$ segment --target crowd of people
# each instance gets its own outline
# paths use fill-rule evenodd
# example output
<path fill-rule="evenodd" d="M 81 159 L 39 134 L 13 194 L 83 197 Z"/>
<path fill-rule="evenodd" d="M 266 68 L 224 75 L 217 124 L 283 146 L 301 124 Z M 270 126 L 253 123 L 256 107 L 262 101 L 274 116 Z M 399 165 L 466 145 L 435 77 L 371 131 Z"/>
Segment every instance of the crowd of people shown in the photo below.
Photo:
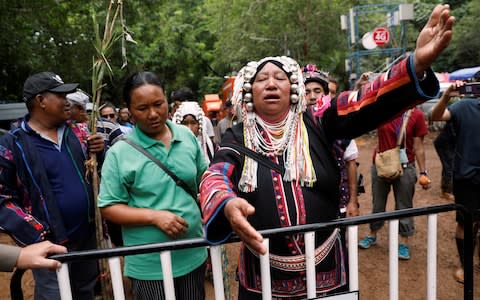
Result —
<path fill-rule="evenodd" d="M 131 74 L 124 83 L 121 108 L 108 101 L 100 105 L 97 123 L 90 125 L 87 110 L 90 97 L 52 72 L 40 72 L 26 79 L 22 95 L 29 112 L 13 130 L 0 139 L 0 225 L 23 249 L 12 247 L 0 248 L 2 255 L 9 258 L 0 270 L 11 270 L 15 264 L 20 268 L 34 268 L 35 299 L 60 299 L 56 275 L 48 270 L 59 266 L 57 262 L 44 258 L 50 253 L 96 249 L 94 209 L 97 205 L 108 226 L 114 244 L 127 246 L 203 237 L 213 244 L 222 243 L 235 233 L 242 241 L 238 263 L 239 299 L 262 299 L 262 282 L 260 277 L 259 256 L 267 252 L 260 230 L 331 221 L 341 217 L 359 216 L 357 160 L 358 150 L 354 138 L 378 128 L 378 153 L 393 148 L 401 141 L 403 174 L 394 181 L 377 176 L 374 162 L 371 169 L 373 213 L 384 211 L 389 191 L 393 187 L 396 209 L 413 208 L 413 195 L 418 176 L 428 176 L 422 141 L 427 132 L 423 114 L 414 106 L 438 94 L 438 82 L 430 66 L 450 42 L 454 20 L 447 5 L 437 5 L 418 37 L 415 52 L 372 81 L 360 82 L 357 90 L 338 93 L 337 81 L 315 65 L 301 66 L 291 57 L 273 56 L 249 62 L 237 74 L 232 95 L 222 106 L 225 117 L 219 121 L 210 119 L 199 105 L 193 91 L 186 86 L 172 92 L 169 99 L 160 78 L 152 72 L 144 71 Z M 473 131 L 478 119 L 471 113 L 474 101 L 460 101 L 446 109 L 446 100 L 439 102 L 432 115 L 434 119 L 450 121 L 455 128 L 457 148 L 452 184 L 445 183 L 445 193 L 453 193 L 456 202 L 476 211 L 478 204 L 470 202 L 478 194 L 478 162 L 463 159 L 476 151 L 476 145 L 458 147 L 468 139 L 475 140 Z M 274 298 L 302 299 L 306 297 L 305 265 L 305 246 L 302 233 L 270 238 L 271 289 Z M 315 233 L 315 282 L 317 295 L 328 295 L 348 290 L 348 269 L 344 230 L 332 229 Z M 171 251 L 176 299 L 205 299 L 204 282 L 208 257 L 205 247 Z M 132 292 L 136 299 L 164 299 L 163 276 L 159 254 L 149 253 L 125 257 L 124 274 L 132 281 Z M 94 299 L 94 287 L 99 273 L 96 261 L 69 264 L 73 299 Z M 92 154 L 96 155 L 102 171 L 98 199 L 93 198 L 91 177 L 86 176 L 85 163 Z M 401 243 L 398 251 L 399 259 L 410 259 L 408 239 L 415 231 L 413 220 L 409 218 L 400 222 Z M 369 235 L 360 241 L 359 247 L 366 249 L 376 243 L 376 234 L 383 224 L 371 223 Z M 457 234 L 458 253 L 462 259 L 463 222 L 459 212 Z M 431 183 L 428 179 L 422 187 L 427 190 Z"/>

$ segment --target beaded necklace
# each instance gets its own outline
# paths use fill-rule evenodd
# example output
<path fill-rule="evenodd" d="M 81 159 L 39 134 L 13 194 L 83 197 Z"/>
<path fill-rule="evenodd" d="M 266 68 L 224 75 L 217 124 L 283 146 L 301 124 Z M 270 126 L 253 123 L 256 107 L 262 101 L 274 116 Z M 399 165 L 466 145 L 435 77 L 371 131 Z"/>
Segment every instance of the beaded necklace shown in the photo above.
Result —
<path fill-rule="evenodd" d="M 254 129 L 255 138 L 254 136 L 253 142 L 255 149 L 261 154 L 267 156 L 277 156 L 283 154 L 291 138 L 293 131 L 293 127 L 295 124 L 295 116 L 290 110 L 288 114 L 282 121 L 275 123 L 269 123 L 257 115 Z M 266 138 L 262 135 L 265 134 Z"/>

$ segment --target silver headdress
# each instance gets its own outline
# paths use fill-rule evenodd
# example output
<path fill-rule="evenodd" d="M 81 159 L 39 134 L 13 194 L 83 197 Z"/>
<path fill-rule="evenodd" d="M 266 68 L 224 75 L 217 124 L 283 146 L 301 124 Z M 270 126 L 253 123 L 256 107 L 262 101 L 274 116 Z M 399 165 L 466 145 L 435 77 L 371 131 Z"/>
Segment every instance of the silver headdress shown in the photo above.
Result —
<path fill-rule="evenodd" d="M 207 134 L 206 130 L 203 130 L 205 126 L 204 121 L 205 115 L 202 109 L 197 102 L 188 101 L 182 102 L 176 111 L 172 119 L 173 122 L 177 124 L 181 124 L 186 115 L 192 115 L 199 123 L 199 135 L 196 137 L 204 153 L 204 156 L 208 164 L 210 162 L 208 151 L 213 154 L 214 150 L 213 144 L 210 138 Z"/>
<path fill-rule="evenodd" d="M 266 57 L 258 61 L 252 61 L 240 70 L 235 80 L 232 101 L 233 106 L 236 110 L 241 112 L 241 118 L 244 124 L 244 143 L 247 148 L 268 157 L 283 156 L 285 167 L 284 181 L 295 181 L 303 185 L 312 186 L 316 179 L 310 155 L 308 137 L 303 120 L 302 113 L 307 109 L 307 101 L 305 95 L 305 88 L 302 70 L 297 62 L 290 57 L 282 56 Z M 290 110 L 283 120 L 275 124 L 271 124 L 264 120 L 255 113 L 253 101 L 252 86 L 259 67 L 263 67 L 267 62 L 273 62 L 287 74 L 291 85 L 290 100 Z M 246 156 L 242 176 L 239 183 L 239 189 L 249 193 L 257 188 L 257 171 L 258 165 L 256 161 Z M 279 129 L 284 133 L 279 138 L 269 134 L 268 128 Z M 263 138 L 262 131 L 267 134 L 267 138 Z"/>
<path fill-rule="evenodd" d="M 282 56 L 277 56 L 275 57 L 266 57 L 258 61 L 251 61 L 239 71 L 235 79 L 234 85 L 234 89 L 232 97 L 232 103 L 235 108 L 240 107 L 241 112 L 251 112 L 253 111 L 252 82 L 255 76 L 258 71 L 258 67 L 269 61 L 274 61 L 281 64 L 282 68 L 289 77 L 291 84 L 291 103 L 292 105 L 298 113 L 304 112 L 306 110 L 307 104 L 305 97 L 305 89 L 302 70 L 297 62 L 290 57 Z"/>

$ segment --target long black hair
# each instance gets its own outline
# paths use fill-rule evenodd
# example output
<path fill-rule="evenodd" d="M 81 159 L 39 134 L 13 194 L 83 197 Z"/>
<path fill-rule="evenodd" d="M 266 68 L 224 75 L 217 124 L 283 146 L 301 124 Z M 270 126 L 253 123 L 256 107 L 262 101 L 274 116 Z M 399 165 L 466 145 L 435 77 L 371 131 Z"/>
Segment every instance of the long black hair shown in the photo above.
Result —
<path fill-rule="evenodd" d="M 155 85 L 159 87 L 165 92 L 162 80 L 154 73 L 146 71 L 137 72 L 130 75 L 126 80 L 124 84 L 123 91 L 123 99 L 127 107 L 130 108 L 131 102 L 131 95 L 134 90 L 146 84 Z"/>

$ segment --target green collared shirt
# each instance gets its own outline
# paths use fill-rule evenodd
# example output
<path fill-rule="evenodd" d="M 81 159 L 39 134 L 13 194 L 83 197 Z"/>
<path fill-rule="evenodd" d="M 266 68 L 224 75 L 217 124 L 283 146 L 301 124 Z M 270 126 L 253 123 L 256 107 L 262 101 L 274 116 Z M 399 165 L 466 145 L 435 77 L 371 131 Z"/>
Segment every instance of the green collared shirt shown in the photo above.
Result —
<path fill-rule="evenodd" d="M 99 208 L 117 204 L 124 204 L 134 207 L 169 211 L 185 219 L 189 224 L 188 230 L 183 238 L 197 238 L 203 236 L 200 211 L 195 201 L 184 189 L 180 187 L 157 165 L 143 154 L 125 142 L 118 142 L 107 153 L 102 169 L 102 177 L 98 202 Z M 173 135 L 169 150 L 162 143 L 147 136 L 136 126 L 128 138 L 143 147 L 163 163 L 181 179 L 187 183 L 193 191 L 198 191 L 198 187 L 201 177 L 207 166 L 200 147 L 195 137 L 187 127 L 177 125 L 167 120 L 167 124 Z M 125 275 L 131 277 L 142 280 L 162 280 L 163 276 L 160 264 L 160 257 L 158 253 L 127 256 L 125 260 Z M 170 237 L 158 228 L 152 225 L 143 226 L 121 226 L 125 246 L 172 241 Z M 207 255 L 204 247 L 172 251 L 172 264 L 174 277 L 182 276 L 189 273 L 198 267 L 205 261 Z"/>

